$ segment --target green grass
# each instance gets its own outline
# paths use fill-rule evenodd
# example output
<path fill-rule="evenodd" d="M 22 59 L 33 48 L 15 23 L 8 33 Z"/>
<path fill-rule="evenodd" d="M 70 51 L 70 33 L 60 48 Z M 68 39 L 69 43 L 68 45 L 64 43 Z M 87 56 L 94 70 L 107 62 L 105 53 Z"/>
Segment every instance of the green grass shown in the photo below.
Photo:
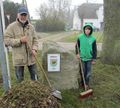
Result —
<path fill-rule="evenodd" d="M 119 108 L 120 104 L 120 97 L 116 95 L 119 94 L 120 96 L 120 75 L 119 68 L 118 66 L 118 71 L 115 66 L 103 64 L 99 61 L 101 60 L 97 60 L 95 65 L 93 65 L 92 72 L 91 86 L 93 90 L 94 91 L 93 96 L 83 99 L 80 99 L 79 96 L 80 93 L 83 92 L 83 89 L 80 88 L 78 89 L 62 90 L 61 92 L 62 92 L 63 99 L 64 100 L 60 101 L 62 107 L 60 108 Z M 10 67 L 11 76 L 12 82 L 12 86 L 17 83 L 16 82 L 14 71 L 14 68 L 12 64 L 12 60 L 11 53 L 9 55 Z M 29 74 L 26 68 L 25 73 L 25 80 L 28 80 L 29 78 Z M 4 94 L 3 93 L 3 86 L 4 85 L 0 84 L 0 95 Z M 39 58 L 37 59 L 40 59 L 40 54 L 39 52 Z"/>
<path fill-rule="evenodd" d="M 78 89 L 74 90 L 75 89 L 67 90 L 63 91 L 63 99 L 62 104 L 63 108 L 119 108 L 120 104 L 120 98 L 118 98 L 117 94 L 120 94 L 120 88 L 119 84 L 120 78 L 120 74 L 116 69 L 114 66 L 110 65 L 103 65 L 98 59 L 96 63 L 93 67 L 93 70 L 91 84 L 94 92 L 93 96 L 83 99 L 83 100 L 79 98 L 79 93 L 83 92 L 82 91 L 82 89 L 76 90 Z"/>
<path fill-rule="evenodd" d="M 77 38 L 80 33 L 76 32 L 72 35 L 64 38 L 60 41 L 67 42 L 74 42 L 78 39 Z M 97 43 L 101 43 L 103 39 L 103 32 L 95 32 L 92 34 L 96 37 Z"/>

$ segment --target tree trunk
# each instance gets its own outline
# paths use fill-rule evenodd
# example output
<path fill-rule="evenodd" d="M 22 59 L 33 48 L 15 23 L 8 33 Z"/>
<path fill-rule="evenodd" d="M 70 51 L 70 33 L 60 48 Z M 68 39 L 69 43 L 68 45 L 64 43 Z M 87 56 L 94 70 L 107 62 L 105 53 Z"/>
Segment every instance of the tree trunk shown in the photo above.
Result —
<path fill-rule="evenodd" d="M 103 45 L 103 49 L 101 57 L 103 62 L 105 63 L 112 64 L 120 64 L 120 59 L 119 61 L 120 57 L 120 23 L 119 25 L 120 19 L 120 0 L 104 0 L 104 36 Z"/>

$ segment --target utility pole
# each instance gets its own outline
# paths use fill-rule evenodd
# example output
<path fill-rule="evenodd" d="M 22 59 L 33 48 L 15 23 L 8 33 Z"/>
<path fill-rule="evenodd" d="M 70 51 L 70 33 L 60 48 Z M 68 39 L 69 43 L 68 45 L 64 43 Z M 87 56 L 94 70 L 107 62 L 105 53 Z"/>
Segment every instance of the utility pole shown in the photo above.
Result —
<path fill-rule="evenodd" d="M 86 0 L 86 3 L 90 2 L 88 1 L 90 0 Z"/>
<path fill-rule="evenodd" d="M 28 5 L 27 5 L 27 1 L 26 0 L 22 0 L 22 5 L 25 5 L 27 7 L 28 10 Z M 31 20 L 30 20 L 30 14 L 28 13 L 29 23 Z M 28 12 L 30 12 L 28 11 Z"/>
<path fill-rule="evenodd" d="M 28 11 L 28 9 L 27 1 L 26 0 L 22 0 L 22 5 L 25 5 Z M 28 13 L 29 22 L 31 22 L 30 17 L 29 10 Z M 37 80 L 37 75 L 35 75 L 35 79 Z"/>
<path fill-rule="evenodd" d="M 0 16 L 0 58 L 2 70 L 2 74 L 3 82 L 4 90 L 6 91 L 10 88 L 11 88 L 10 76 L 9 65 L 8 57 L 7 50 L 5 47 L 3 37 L 3 33 L 5 29 L 4 13 L 3 4 L 2 0 L 0 0 L 0 11 L 1 9 Z"/>
<path fill-rule="evenodd" d="M 26 1 L 24 0 L 22 0 L 22 4 L 25 5 L 26 3 Z"/>

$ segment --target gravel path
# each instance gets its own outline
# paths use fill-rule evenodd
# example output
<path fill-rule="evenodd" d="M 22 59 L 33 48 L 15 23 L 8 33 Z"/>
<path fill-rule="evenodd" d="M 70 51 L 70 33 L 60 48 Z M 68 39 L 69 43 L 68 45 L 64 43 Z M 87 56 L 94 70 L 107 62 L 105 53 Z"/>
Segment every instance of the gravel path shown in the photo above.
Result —
<path fill-rule="evenodd" d="M 61 46 L 66 49 L 70 50 L 74 50 L 75 48 L 75 43 L 74 42 L 70 43 L 65 42 L 61 42 L 59 41 L 63 38 L 71 35 L 75 33 L 73 32 L 60 32 L 62 33 L 51 35 L 53 36 L 49 36 L 45 37 L 43 35 L 44 38 L 39 39 L 39 49 L 42 49 L 42 43 L 47 40 L 55 41 L 56 42 Z M 97 47 L 98 51 L 101 51 L 102 49 L 102 43 L 97 43 Z"/>
<path fill-rule="evenodd" d="M 74 32 L 60 32 L 62 33 L 51 35 L 53 36 L 48 36 L 44 38 L 39 39 L 39 49 L 43 48 L 42 47 L 42 43 L 45 41 L 50 40 L 56 42 L 60 45 L 62 44 L 62 46 L 68 46 L 68 44 L 67 43 L 59 42 L 62 38 L 72 35 Z M 73 45 L 72 44 L 72 46 L 73 46 Z"/>

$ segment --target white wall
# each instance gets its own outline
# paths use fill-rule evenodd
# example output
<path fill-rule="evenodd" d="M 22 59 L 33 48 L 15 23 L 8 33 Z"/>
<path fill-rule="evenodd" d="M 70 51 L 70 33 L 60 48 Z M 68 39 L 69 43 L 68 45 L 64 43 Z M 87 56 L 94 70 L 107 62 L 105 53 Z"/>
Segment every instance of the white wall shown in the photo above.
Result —
<path fill-rule="evenodd" d="M 98 11 L 96 12 L 98 16 L 98 20 L 99 22 L 103 22 L 104 15 L 103 6 L 102 6 L 98 9 L 100 10 L 96 10 Z"/>
<path fill-rule="evenodd" d="M 73 23 L 73 30 L 80 30 L 81 26 L 81 22 L 78 15 L 77 8 L 74 14 Z"/>
<path fill-rule="evenodd" d="M 101 29 L 101 22 L 103 22 L 104 15 L 103 12 L 103 7 L 102 5 L 99 9 L 99 10 L 96 11 L 96 13 L 98 17 L 98 19 L 84 19 L 83 21 L 83 25 L 85 25 L 85 23 L 89 22 L 94 24 L 92 25 L 99 29 Z M 81 30 L 81 20 L 80 20 L 78 15 L 77 8 L 74 14 L 73 23 L 73 30 Z"/>
<path fill-rule="evenodd" d="M 84 19 L 84 21 L 83 25 L 85 25 L 85 23 L 89 23 L 89 22 L 94 24 L 92 25 L 96 28 L 99 28 L 100 30 L 100 24 L 98 20 L 99 19 Z"/>

